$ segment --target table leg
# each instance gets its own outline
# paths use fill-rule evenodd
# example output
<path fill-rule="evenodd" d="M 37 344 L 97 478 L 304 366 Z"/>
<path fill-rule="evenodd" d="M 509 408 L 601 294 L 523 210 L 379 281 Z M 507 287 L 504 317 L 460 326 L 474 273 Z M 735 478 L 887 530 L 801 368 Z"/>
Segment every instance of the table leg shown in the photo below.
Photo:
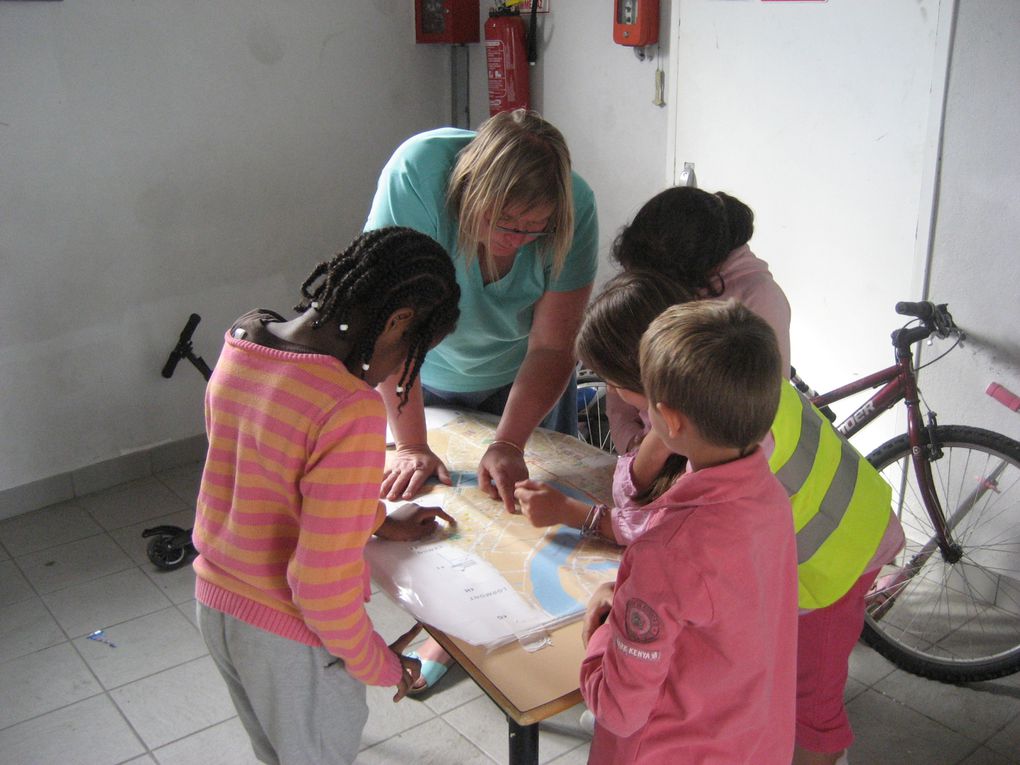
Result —
<path fill-rule="evenodd" d="M 538 755 L 539 727 L 538 723 L 527 725 L 520 725 L 508 715 L 507 717 L 509 732 L 509 765 L 538 765 Z"/>

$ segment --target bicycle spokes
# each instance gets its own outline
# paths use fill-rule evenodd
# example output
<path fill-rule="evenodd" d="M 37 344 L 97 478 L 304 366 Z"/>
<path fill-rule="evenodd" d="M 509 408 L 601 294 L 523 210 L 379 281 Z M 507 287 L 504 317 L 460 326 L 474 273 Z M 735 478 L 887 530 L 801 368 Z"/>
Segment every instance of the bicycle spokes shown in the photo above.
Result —
<path fill-rule="evenodd" d="M 875 451 L 871 459 L 894 488 L 894 505 L 906 537 L 905 549 L 881 572 L 869 596 L 865 638 L 902 667 L 922 675 L 955 682 L 1000 676 L 1020 669 L 1020 444 L 980 429 L 939 426 L 938 438 L 942 446 L 942 458 L 929 464 L 930 485 L 940 506 L 946 509 L 944 527 L 953 540 L 947 554 L 922 499 L 906 436 Z"/>

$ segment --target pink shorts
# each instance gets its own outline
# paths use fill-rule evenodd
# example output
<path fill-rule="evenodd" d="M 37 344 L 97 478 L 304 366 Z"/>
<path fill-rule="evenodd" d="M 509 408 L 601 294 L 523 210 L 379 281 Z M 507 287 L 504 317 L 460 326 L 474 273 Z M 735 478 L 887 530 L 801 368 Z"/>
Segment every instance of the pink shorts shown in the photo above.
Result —
<path fill-rule="evenodd" d="M 862 575 L 848 593 L 830 606 L 803 614 L 798 621 L 799 630 L 797 660 L 796 743 L 800 748 L 815 752 L 834 753 L 849 747 L 854 738 L 844 704 L 844 694 L 848 673 L 848 659 L 859 638 L 864 620 L 864 597 L 878 574 L 877 569 Z"/>

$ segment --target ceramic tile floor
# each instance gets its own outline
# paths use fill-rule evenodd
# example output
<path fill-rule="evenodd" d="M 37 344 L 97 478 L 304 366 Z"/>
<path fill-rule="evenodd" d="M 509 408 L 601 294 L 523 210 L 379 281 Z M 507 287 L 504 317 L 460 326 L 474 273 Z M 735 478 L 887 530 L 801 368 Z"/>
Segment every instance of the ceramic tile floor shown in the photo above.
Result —
<path fill-rule="evenodd" d="M 229 765 L 255 762 L 226 692 L 194 625 L 193 576 L 189 567 L 173 572 L 158 571 L 146 558 L 142 529 L 163 523 L 189 527 L 200 467 L 194 464 L 0 522 L 0 761 L 6 765 L 138 763 Z M 1020 676 L 968 687 L 947 686 L 906 675 L 862 645 L 853 654 L 847 698 L 858 737 L 851 751 L 852 764 L 993 765 L 1020 763 Z M 460 670 L 454 668 L 437 691 L 423 699 L 391 703 L 392 689 L 370 688 L 371 713 L 358 763 L 506 763 L 506 722 L 500 712 Z M 539 749 L 543 764 L 579 765 L 587 760 L 588 741 L 577 725 L 578 707 L 543 724 Z M 368 607 L 380 633 L 391 640 L 410 626 L 411 620 L 379 594 Z M 101 641 L 88 637 L 102 629 Z"/>

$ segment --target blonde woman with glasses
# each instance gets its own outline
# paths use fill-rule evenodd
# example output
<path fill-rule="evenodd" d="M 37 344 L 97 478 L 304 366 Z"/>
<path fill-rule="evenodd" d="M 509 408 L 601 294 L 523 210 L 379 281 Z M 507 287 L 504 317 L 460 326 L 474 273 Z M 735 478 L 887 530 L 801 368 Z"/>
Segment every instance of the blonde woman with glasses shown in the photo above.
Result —
<path fill-rule="evenodd" d="M 398 147 L 382 171 L 365 229 L 396 225 L 417 229 L 439 241 L 451 254 L 461 294 L 458 328 L 429 352 L 404 407 L 398 407 L 400 396 L 392 379 L 381 386 L 397 451 L 382 486 L 383 496 L 393 500 L 414 498 L 431 476 L 449 485 L 448 469 L 426 442 L 425 404 L 488 412 L 500 417 L 495 436 L 477 466 L 478 486 L 514 513 L 514 484 L 529 477 L 523 454 L 527 440 L 539 425 L 573 435 L 577 428 L 574 340 L 596 276 L 598 231 L 594 195 L 585 181 L 571 169 L 569 152 L 561 132 L 534 112 L 519 110 L 496 114 L 474 131 L 445 127 L 413 136 Z M 422 659 L 425 688 L 445 673 L 447 658 L 438 649 Z"/>
<path fill-rule="evenodd" d="M 461 290 L 459 328 L 429 353 L 407 406 L 398 413 L 395 389 L 384 390 L 399 454 L 383 487 L 390 499 L 413 498 L 432 474 L 449 481 L 445 465 L 428 447 L 422 403 L 490 412 L 501 416 L 494 440 L 478 466 L 479 486 L 513 513 L 513 483 L 528 477 L 522 453 L 528 438 L 539 424 L 567 433 L 576 432 L 576 406 L 563 399 L 575 365 L 572 346 L 597 269 L 597 223 L 594 197 L 588 185 L 571 169 L 568 150 L 561 132 L 536 114 L 519 110 L 501 113 L 487 120 L 477 132 L 445 127 L 411 137 L 399 147 L 383 169 L 365 229 L 401 224 L 431 235 L 451 252 Z"/>

